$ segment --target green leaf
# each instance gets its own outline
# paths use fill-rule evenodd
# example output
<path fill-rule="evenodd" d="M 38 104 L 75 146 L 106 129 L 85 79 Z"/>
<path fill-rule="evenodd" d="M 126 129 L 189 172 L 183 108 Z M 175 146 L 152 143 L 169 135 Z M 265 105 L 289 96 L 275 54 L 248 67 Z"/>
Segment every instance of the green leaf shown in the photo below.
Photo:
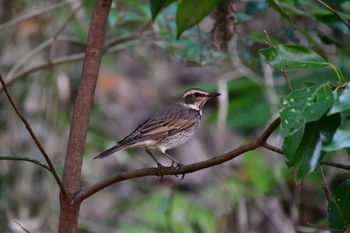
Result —
<path fill-rule="evenodd" d="M 266 1 L 270 6 L 272 8 L 277 12 L 279 13 L 281 17 L 287 20 L 293 25 L 294 25 L 293 21 L 292 20 L 286 12 L 273 0 L 266 0 Z"/>
<path fill-rule="evenodd" d="M 291 135 L 284 138 L 284 141 L 282 147 L 283 154 L 285 154 L 289 162 L 288 165 L 289 167 L 293 167 L 294 164 L 295 166 L 295 163 L 291 164 L 290 160 L 291 161 L 293 161 L 293 159 L 300 144 L 303 138 L 304 132 L 305 127 L 303 126 L 297 130 L 292 134 Z"/>
<path fill-rule="evenodd" d="M 152 20 L 154 21 L 156 17 L 162 9 L 168 6 L 174 2 L 176 1 L 174 0 L 150 0 L 150 8 L 152 16 Z"/>
<path fill-rule="evenodd" d="M 340 114 L 336 114 L 331 116 L 325 116 L 321 119 L 315 122 L 311 122 L 305 125 L 305 128 L 301 128 L 292 135 L 286 138 L 282 147 L 284 154 L 286 154 L 289 164 L 288 162 L 289 167 L 297 167 L 297 178 L 299 179 L 303 177 L 313 171 L 317 166 L 325 154 L 322 150 L 322 146 L 326 143 L 328 143 L 339 125 L 340 119 Z"/>
<path fill-rule="evenodd" d="M 329 229 L 330 227 L 332 233 L 340 232 L 344 232 L 346 226 L 349 226 L 350 222 L 350 179 L 347 179 L 341 183 L 336 186 L 332 192 L 332 197 L 328 204 L 328 215 Z"/>
<path fill-rule="evenodd" d="M 346 87 L 335 101 L 333 106 L 330 111 L 329 114 L 332 114 L 347 110 L 349 110 L 350 108 L 350 83 L 348 83 Z"/>
<path fill-rule="evenodd" d="M 281 135 L 285 137 L 293 134 L 307 123 L 309 122 L 316 121 L 322 117 L 328 110 L 332 106 L 333 102 L 333 94 L 331 88 L 329 84 L 324 84 L 324 85 L 307 88 L 300 89 L 293 92 L 286 97 L 282 97 L 282 102 L 279 107 L 280 114 L 281 120 Z"/>
<path fill-rule="evenodd" d="M 252 15 L 264 10 L 269 7 L 267 3 L 262 1 L 248 1 L 246 4 L 246 11 L 245 13 L 249 15 Z"/>
<path fill-rule="evenodd" d="M 344 121 L 342 124 L 336 131 L 330 143 L 326 144 L 323 148 L 323 150 L 328 151 L 334 151 L 339 150 L 345 148 L 350 148 L 350 121 L 345 119 L 342 120 Z"/>
<path fill-rule="evenodd" d="M 312 69 L 330 66 L 330 64 L 315 52 L 305 47 L 297 45 L 284 45 L 280 44 L 269 48 L 260 50 L 259 52 L 264 55 L 267 61 L 270 65 L 276 69 L 283 69 L 286 71 L 292 71 L 308 69 Z"/>
<path fill-rule="evenodd" d="M 180 39 L 179 38 L 184 31 L 190 28 L 198 23 L 205 17 L 211 13 L 213 11 L 220 1 L 221 0 L 179 0 L 178 3 L 178 7 L 176 16 L 177 32 L 177 39 Z"/>

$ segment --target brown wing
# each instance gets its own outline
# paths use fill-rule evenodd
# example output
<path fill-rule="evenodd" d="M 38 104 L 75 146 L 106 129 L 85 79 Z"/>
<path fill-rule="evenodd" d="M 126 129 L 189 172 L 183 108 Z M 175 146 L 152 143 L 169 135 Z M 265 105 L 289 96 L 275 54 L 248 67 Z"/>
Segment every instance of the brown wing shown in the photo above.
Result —
<path fill-rule="evenodd" d="M 140 132 L 140 134 L 147 138 L 148 137 L 155 137 L 167 135 L 171 135 L 175 134 L 180 131 L 186 129 L 196 123 L 196 119 L 171 118 L 173 119 L 163 119 L 159 121 L 154 121 L 148 122 L 144 125 L 143 126 Z"/>
<path fill-rule="evenodd" d="M 182 108 L 178 108 L 170 107 L 172 108 L 167 108 L 160 112 L 156 114 L 149 119 L 144 122 L 128 136 L 120 142 L 131 144 L 141 140 L 154 139 L 160 139 L 167 136 L 175 134 L 180 131 L 188 128 L 192 126 L 197 123 L 198 117 L 201 117 L 197 112 Z"/>

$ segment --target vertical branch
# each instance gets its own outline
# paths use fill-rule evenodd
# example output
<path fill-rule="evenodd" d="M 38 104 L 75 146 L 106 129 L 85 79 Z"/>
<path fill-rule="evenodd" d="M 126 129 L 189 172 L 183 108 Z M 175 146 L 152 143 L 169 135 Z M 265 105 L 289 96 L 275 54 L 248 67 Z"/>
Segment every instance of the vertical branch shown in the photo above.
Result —
<path fill-rule="evenodd" d="M 89 30 L 87 46 L 84 59 L 81 79 L 75 103 L 75 106 L 71 122 L 71 127 L 70 131 L 62 181 L 65 188 L 68 193 L 68 197 L 60 196 L 60 215 L 58 232 L 63 233 L 72 233 L 77 231 L 79 212 L 81 202 L 76 200 L 75 196 L 80 190 L 80 183 L 84 146 L 86 138 L 89 118 L 89 114 L 91 109 L 100 66 L 103 49 L 104 40 L 107 24 L 108 15 L 111 7 L 112 0 L 97 0 L 94 6 Z"/>

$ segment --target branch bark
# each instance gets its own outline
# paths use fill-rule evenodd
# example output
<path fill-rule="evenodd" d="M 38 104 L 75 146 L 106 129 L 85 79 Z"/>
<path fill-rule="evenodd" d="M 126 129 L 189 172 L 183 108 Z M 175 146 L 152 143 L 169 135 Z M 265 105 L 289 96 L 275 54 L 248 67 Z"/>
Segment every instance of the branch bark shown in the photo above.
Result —
<path fill-rule="evenodd" d="M 247 144 L 245 144 L 231 151 L 204 161 L 183 166 L 179 168 L 174 167 L 148 168 L 129 171 L 117 174 L 90 187 L 85 190 L 80 192 L 75 198 L 80 202 L 101 190 L 109 186 L 122 181 L 135 178 L 147 176 L 155 176 L 174 175 L 178 175 L 190 173 L 217 165 L 223 163 L 247 152 L 258 148 L 259 147 L 263 147 L 267 144 L 267 140 L 273 132 L 277 129 L 280 124 L 280 118 L 276 118 L 265 130 L 259 137 Z"/>
<path fill-rule="evenodd" d="M 84 146 L 86 138 L 89 118 L 89 114 L 91 109 L 101 61 L 103 53 L 103 46 L 107 25 L 108 16 L 111 6 L 112 0 L 97 0 L 93 10 L 88 37 L 87 47 L 83 64 L 82 75 L 77 96 L 75 102 L 75 106 L 72 118 L 71 130 L 70 131 L 62 181 L 64 187 L 69 196 L 60 195 L 60 215 L 58 233 L 73 233 L 77 232 L 79 213 L 81 202 L 74 197 L 80 190 L 80 183 Z"/>
<path fill-rule="evenodd" d="M 18 116 L 24 124 L 26 127 L 29 133 L 39 150 L 44 158 L 45 159 L 50 171 L 54 177 L 61 190 L 62 196 L 66 196 L 67 195 L 66 191 L 54 166 L 50 159 L 49 155 L 48 155 L 38 139 L 35 134 L 29 123 L 26 119 L 22 112 L 19 109 L 12 98 L 8 90 L 1 74 L 0 75 L 0 81 L 7 97 L 11 105 L 15 111 Z M 34 160 L 30 161 L 33 162 L 33 161 Z"/>

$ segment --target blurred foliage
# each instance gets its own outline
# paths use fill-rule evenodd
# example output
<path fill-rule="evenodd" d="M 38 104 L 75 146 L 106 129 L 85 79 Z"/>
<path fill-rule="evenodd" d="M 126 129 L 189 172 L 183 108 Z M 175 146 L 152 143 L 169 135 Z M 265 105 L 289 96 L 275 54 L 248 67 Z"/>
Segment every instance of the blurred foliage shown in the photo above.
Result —
<path fill-rule="evenodd" d="M 285 157 L 276 157 L 266 150 L 252 151 L 228 163 L 198 174 L 188 174 L 183 182 L 170 178 L 154 182 L 155 178 L 141 180 L 142 185 L 130 182 L 118 184 L 100 193 L 84 204 L 81 216 L 81 232 L 267 232 L 298 231 L 299 227 L 308 227 L 315 232 L 313 223 L 321 223 L 323 228 L 327 218 L 331 232 L 340 232 L 349 225 L 349 179 L 333 187 L 330 201 L 326 203 L 320 185 L 322 176 L 317 168 L 322 161 L 332 161 L 347 165 L 349 161 L 349 110 L 350 106 L 349 67 L 350 54 L 349 29 L 337 16 L 314 1 L 302 0 L 233 1 L 235 12 L 235 34 L 225 51 L 214 49 L 213 42 L 220 43 L 219 39 L 212 36 L 214 24 L 221 21 L 213 15 L 208 16 L 218 4 L 231 1 L 208 0 L 200 4 L 194 1 L 153 0 L 149 1 L 115 0 L 109 16 L 106 44 L 121 40 L 106 51 L 101 69 L 94 107 L 91 115 L 83 171 L 83 183 L 86 187 L 111 174 L 150 165 L 149 158 L 142 151 L 120 152 L 116 158 L 103 162 L 90 161 L 91 157 L 124 136 L 136 125 L 160 106 L 171 102 L 185 89 L 196 86 L 211 91 L 227 91 L 227 103 L 218 110 L 210 105 L 204 123 L 220 123 L 225 132 L 214 133 L 215 124 L 205 126 L 198 136 L 199 146 L 192 146 L 198 154 L 207 151 L 207 155 L 218 154 L 254 138 L 279 111 L 282 122 L 279 136 L 271 138 L 273 144 L 283 140 L 282 147 Z M 84 52 L 85 45 L 94 1 L 83 1 L 81 7 L 70 3 L 11 25 L 1 24 L 0 69 L 4 77 L 16 67 L 14 75 L 50 60 Z M 81 62 L 77 60 L 49 66 L 49 72 L 41 69 L 21 77 L 11 85 L 10 91 L 50 154 L 58 171 L 62 174 L 71 112 L 80 77 Z M 58 214 L 58 190 L 49 175 L 31 164 L 24 165 L 11 161 L 0 161 L 0 229 L 4 232 L 21 232 L 13 221 L 17 220 L 31 232 L 54 232 Z M 2 93 L 0 105 L 3 116 L 0 122 L 1 156 L 29 157 L 37 160 L 42 159 Z M 44 9 L 60 2 L 36 0 L 30 3 L 23 1 L 3 1 L 0 10 L 0 22 L 9 22 L 39 9 Z M 350 2 L 345 0 L 325 1 L 345 19 L 350 20 Z M 327 179 L 337 174 L 340 169 L 323 166 Z M 286 70 L 293 90 L 291 94 L 281 69 Z M 217 122 L 223 108 L 227 113 L 223 123 Z M 187 156 L 189 163 L 208 157 Z M 190 150 L 183 152 L 174 151 L 178 156 L 191 154 Z M 51 38 L 53 42 L 39 49 L 41 44 Z M 267 31 L 271 45 L 267 44 L 263 30 Z M 136 34 L 141 30 L 145 30 L 142 35 Z M 302 184 L 294 178 L 303 179 Z"/>

